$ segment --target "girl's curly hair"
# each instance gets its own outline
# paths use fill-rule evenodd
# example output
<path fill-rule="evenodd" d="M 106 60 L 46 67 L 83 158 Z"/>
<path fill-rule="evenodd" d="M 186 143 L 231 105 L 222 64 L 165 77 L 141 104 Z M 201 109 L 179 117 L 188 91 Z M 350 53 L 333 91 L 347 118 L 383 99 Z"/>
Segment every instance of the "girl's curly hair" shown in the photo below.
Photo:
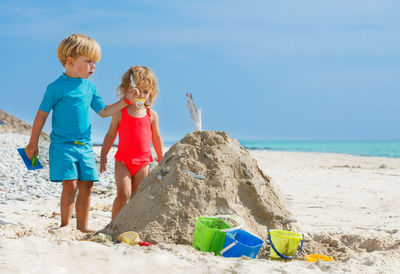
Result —
<path fill-rule="evenodd" d="M 143 66 L 133 66 L 128 69 L 122 77 L 120 86 L 117 89 L 117 95 L 121 97 L 125 95 L 128 90 L 134 87 L 139 85 L 143 85 L 148 86 L 150 91 L 150 95 L 148 100 L 145 104 L 146 108 L 152 105 L 154 100 L 157 96 L 159 94 L 157 80 L 154 74 L 150 68 Z"/>

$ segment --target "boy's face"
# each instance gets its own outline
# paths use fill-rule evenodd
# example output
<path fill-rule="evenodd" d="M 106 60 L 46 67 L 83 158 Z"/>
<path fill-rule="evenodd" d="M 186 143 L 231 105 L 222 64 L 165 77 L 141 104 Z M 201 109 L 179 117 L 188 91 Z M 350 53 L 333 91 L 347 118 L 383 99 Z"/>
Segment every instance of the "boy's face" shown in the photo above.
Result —
<path fill-rule="evenodd" d="M 94 72 L 96 65 L 95 67 L 95 62 L 85 56 L 81 56 L 74 60 L 71 56 L 67 58 L 66 73 L 69 76 L 75 78 L 81 78 L 88 79 Z"/>

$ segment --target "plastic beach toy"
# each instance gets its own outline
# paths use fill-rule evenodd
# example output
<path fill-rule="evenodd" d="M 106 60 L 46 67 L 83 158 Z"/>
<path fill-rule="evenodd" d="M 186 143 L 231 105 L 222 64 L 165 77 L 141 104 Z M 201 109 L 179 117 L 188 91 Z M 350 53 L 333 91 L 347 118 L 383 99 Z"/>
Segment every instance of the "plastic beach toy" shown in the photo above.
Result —
<path fill-rule="evenodd" d="M 249 258 L 256 259 L 257 256 L 264 242 L 259 238 L 244 230 L 238 228 L 238 230 L 227 232 L 224 247 L 220 252 L 221 255 L 225 257 L 240 257 L 245 256 Z"/>
<path fill-rule="evenodd" d="M 39 160 L 38 159 L 36 154 L 34 154 L 32 160 L 31 160 L 26 156 L 25 149 L 23 148 L 18 148 L 17 150 L 21 157 L 28 170 L 42 169 L 43 167 Z"/>
<path fill-rule="evenodd" d="M 324 255 L 318 254 L 312 254 L 305 256 L 305 258 L 307 262 L 311 262 L 315 263 L 316 262 L 319 260 L 324 261 L 333 261 L 333 257 L 329 257 Z"/>
<path fill-rule="evenodd" d="M 126 243 L 133 246 L 139 243 L 140 241 L 139 235 L 135 232 L 131 231 L 127 231 L 127 232 L 122 233 L 117 237 L 117 241 Z"/>
<path fill-rule="evenodd" d="M 137 108 L 143 108 L 146 100 L 145 99 L 141 99 L 137 98 L 135 100 L 135 104 Z"/>
<path fill-rule="evenodd" d="M 144 241 L 139 241 L 138 245 L 141 246 L 150 246 L 151 244 Z"/>
<path fill-rule="evenodd" d="M 290 260 L 296 258 L 301 252 L 303 247 L 304 239 L 304 234 L 301 235 L 297 233 L 289 231 L 281 230 L 268 230 L 268 239 L 271 246 L 270 251 L 270 255 L 271 259 L 281 259 Z M 301 242 L 300 250 L 297 252 L 298 247 L 300 240 Z"/>
<path fill-rule="evenodd" d="M 151 244 L 144 241 L 141 241 L 139 235 L 135 232 L 131 231 L 127 231 L 127 232 L 122 233 L 117 237 L 117 241 L 126 243 L 133 246 L 137 244 L 140 246 L 150 246 Z"/>
<path fill-rule="evenodd" d="M 227 232 L 239 229 L 243 226 L 243 221 L 240 217 L 231 215 L 216 215 L 218 216 L 202 217 L 197 217 L 195 221 L 195 228 L 193 240 L 193 246 L 194 248 L 203 252 L 214 252 L 215 255 L 220 255 L 220 251 L 224 248 L 225 241 Z M 238 220 L 239 225 L 232 228 L 230 225 L 220 218 L 230 218 L 234 220 Z"/>
<path fill-rule="evenodd" d="M 103 242 L 112 241 L 112 237 L 109 235 L 101 233 L 99 233 L 99 234 L 91 236 L 88 240 L 93 241 L 99 242 Z"/>

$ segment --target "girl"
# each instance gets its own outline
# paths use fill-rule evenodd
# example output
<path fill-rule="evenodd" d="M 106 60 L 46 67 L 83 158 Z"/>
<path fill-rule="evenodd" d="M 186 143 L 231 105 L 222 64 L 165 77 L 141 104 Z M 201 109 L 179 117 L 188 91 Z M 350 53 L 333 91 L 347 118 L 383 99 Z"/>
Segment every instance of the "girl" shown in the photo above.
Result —
<path fill-rule="evenodd" d="M 115 155 L 115 178 L 117 191 L 117 195 L 114 201 L 112 209 L 112 220 L 114 218 L 129 199 L 132 193 L 136 191 L 140 183 L 149 174 L 149 163 L 153 161 L 150 147 L 152 141 L 159 163 L 162 157 L 163 144 L 160 132 L 157 112 L 149 108 L 158 94 L 157 85 L 157 81 L 154 74 L 149 68 L 141 66 L 133 66 L 122 76 L 121 83 L 117 91 L 122 97 L 132 89 L 135 95 L 135 102 L 131 102 L 125 99 L 129 105 L 113 116 L 107 133 L 104 139 L 101 152 L 100 167 L 100 173 L 106 171 L 107 155 L 114 142 L 118 132 L 119 138 L 118 149 Z"/>

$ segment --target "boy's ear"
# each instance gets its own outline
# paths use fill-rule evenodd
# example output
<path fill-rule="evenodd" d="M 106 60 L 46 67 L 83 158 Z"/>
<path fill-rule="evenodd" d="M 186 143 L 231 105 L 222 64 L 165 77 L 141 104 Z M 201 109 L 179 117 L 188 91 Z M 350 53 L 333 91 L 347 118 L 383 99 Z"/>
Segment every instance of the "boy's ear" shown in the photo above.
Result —
<path fill-rule="evenodd" d="M 74 60 L 71 56 L 68 56 L 66 60 L 66 65 L 72 65 Z"/>

